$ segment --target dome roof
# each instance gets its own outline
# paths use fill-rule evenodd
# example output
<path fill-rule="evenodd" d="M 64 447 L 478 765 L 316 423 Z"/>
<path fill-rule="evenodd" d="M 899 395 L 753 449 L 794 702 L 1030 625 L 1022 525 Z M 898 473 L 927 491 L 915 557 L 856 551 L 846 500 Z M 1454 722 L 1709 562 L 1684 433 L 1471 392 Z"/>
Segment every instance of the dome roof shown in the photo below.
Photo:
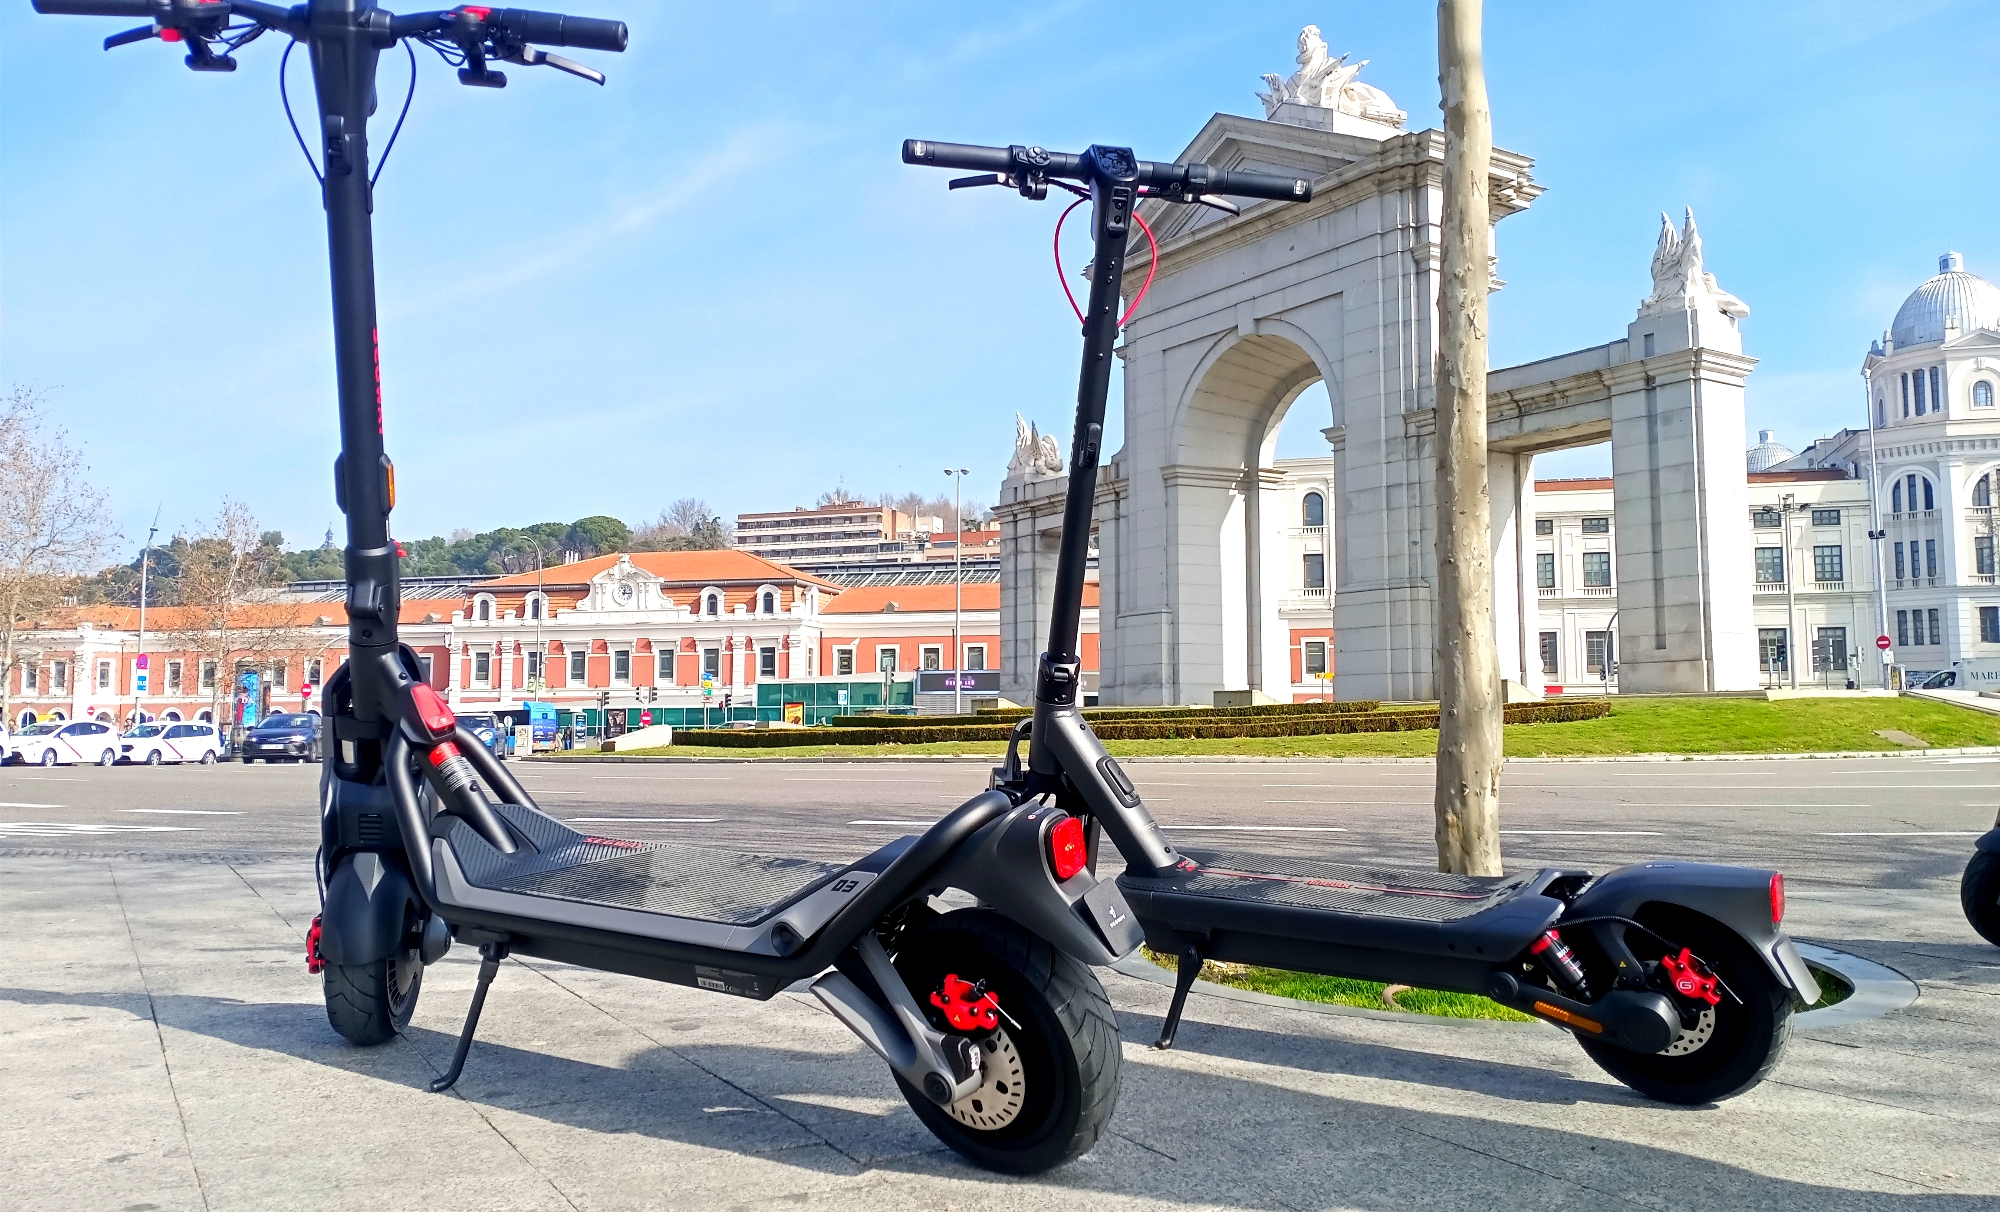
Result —
<path fill-rule="evenodd" d="M 1960 333 L 1983 328 L 2000 329 L 2000 287 L 1962 270 L 1962 259 L 1955 251 L 1939 258 L 1939 273 L 1922 284 L 1901 306 L 1891 327 L 1891 337 L 1897 347 L 1943 342 L 1947 319 L 1951 320 Z"/>
<path fill-rule="evenodd" d="M 1747 469 L 1751 472 L 1761 472 L 1795 457 L 1795 452 L 1775 440 L 1775 430 L 1760 430 L 1758 434 L 1759 442 L 1747 451 Z"/>

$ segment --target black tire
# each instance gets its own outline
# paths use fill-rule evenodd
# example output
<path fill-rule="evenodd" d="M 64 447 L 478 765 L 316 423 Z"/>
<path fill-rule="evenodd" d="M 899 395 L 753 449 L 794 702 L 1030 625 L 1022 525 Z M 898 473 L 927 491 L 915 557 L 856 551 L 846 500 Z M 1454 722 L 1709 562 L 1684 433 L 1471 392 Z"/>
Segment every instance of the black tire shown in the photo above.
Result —
<path fill-rule="evenodd" d="M 1742 1002 L 1738 1003 L 1725 993 L 1719 1005 L 1706 1012 L 1698 1032 L 1684 1031 L 1676 1043 L 1660 1053 L 1645 1055 L 1578 1037 L 1586 1053 L 1615 1078 L 1649 1098 L 1682 1105 L 1704 1105 L 1732 1097 L 1758 1085 L 1779 1062 L 1790 1036 L 1793 992 L 1774 977 L 1766 964 L 1736 933 L 1711 918 L 1679 907 L 1655 906 L 1639 913 L 1636 919 L 1677 945 L 1692 949 Z M 1627 937 L 1643 958 L 1664 947 L 1656 940 L 1632 930 Z M 1689 1047 L 1703 1029 L 1707 1038 Z"/>
<path fill-rule="evenodd" d="M 419 953 L 413 949 L 365 965 L 327 965 L 323 974 L 325 1003 L 329 1022 L 336 1032 L 356 1045 L 373 1046 L 388 1042 L 408 1026 L 420 993 L 423 969 Z"/>
<path fill-rule="evenodd" d="M 205 765 L 215 765 L 218 759 L 214 750 L 205 750 L 200 759 L 200 764 Z"/>
<path fill-rule="evenodd" d="M 1966 867 L 1961 883 L 1961 904 L 1968 922 L 1989 943 L 2000 946 L 2000 853 L 1978 850 Z"/>
<path fill-rule="evenodd" d="M 986 1129 L 962 1122 L 952 1113 L 979 1115 L 987 1088 L 947 1110 L 898 1076 L 897 1083 L 916 1114 L 939 1139 L 972 1162 L 987 1169 L 1016 1174 L 1037 1174 L 1075 1159 L 1095 1145 L 1115 1106 L 1120 1080 L 1121 1053 L 1114 1013 L 1100 983 L 1090 969 L 999 914 L 982 909 L 948 913 L 900 939 L 896 963 L 907 984 L 941 1030 L 947 1028 L 941 1013 L 930 1010 L 929 996 L 949 973 L 974 982 L 984 980 L 1009 1019 L 981 1045 L 992 1084 L 1005 1085 L 999 1058 L 1011 1072 L 1018 1063 L 1019 1105 L 1002 1124 Z"/>
<path fill-rule="evenodd" d="M 157 766 L 161 764 L 162 760 L 161 752 L 156 749 L 149 752 L 145 760 L 145 764 L 149 766 Z"/>

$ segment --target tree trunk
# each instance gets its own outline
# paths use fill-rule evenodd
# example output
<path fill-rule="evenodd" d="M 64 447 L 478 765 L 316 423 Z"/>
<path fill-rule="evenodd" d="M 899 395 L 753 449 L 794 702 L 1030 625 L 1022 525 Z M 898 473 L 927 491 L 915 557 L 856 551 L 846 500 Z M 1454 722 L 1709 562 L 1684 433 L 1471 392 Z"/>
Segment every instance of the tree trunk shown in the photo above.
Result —
<path fill-rule="evenodd" d="M 1502 765 L 1502 707 L 1495 636 L 1486 437 L 1487 328 L 1491 233 L 1488 177 L 1492 138 L 1481 51 L 1481 0 L 1440 0 L 1438 11 L 1441 91 L 1446 135 L 1441 228 L 1442 254 L 1436 405 L 1439 606 L 1437 671 L 1441 710 L 1435 798 L 1436 836 L 1440 871 L 1497 876 L 1502 870 L 1498 833 L 1498 794 Z"/>

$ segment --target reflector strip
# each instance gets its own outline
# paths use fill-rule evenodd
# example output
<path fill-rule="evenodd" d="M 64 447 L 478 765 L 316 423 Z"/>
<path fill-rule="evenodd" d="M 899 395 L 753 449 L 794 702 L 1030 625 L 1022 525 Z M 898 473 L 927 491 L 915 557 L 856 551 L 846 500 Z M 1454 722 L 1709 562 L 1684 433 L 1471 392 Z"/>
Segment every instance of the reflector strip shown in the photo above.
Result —
<path fill-rule="evenodd" d="M 1569 1026 L 1599 1034 L 1603 1033 L 1603 1026 L 1599 1023 L 1567 1011 L 1557 1006 L 1537 1000 L 1531 1008 L 1537 1013 Z"/>

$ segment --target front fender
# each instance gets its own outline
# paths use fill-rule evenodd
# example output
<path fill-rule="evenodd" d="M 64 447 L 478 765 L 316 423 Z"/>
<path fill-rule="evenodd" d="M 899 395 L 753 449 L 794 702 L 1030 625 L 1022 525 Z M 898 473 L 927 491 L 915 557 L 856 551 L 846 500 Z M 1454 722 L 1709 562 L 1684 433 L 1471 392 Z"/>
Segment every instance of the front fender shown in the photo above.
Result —
<path fill-rule="evenodd" d="M 1976 840 L 1975 845 L 1975 851 L 2000 853 L 2000 825 L 1997 826 Z"/>
<path fill-rule="evenodd" d="M 407 874 L 376 852 L 357 852 L 339 865 L 328 882 L 321 918 L 320 954 L 330 963 L 346 966 L 373 963 L 400 950 L 411 914 L 422 910 Z"/>
<path fill-rule="evenodd" d="M 1654 862 L 1619 867 L 1592 882 L 1564 913 L 1564 919 L 1604 916 L 1634 918 L 1645 904 L 1670 904 L 1707 916 L 1735 932 L 1763 959 L 1775 978 L 1810 1004 L 1819 999 L 1818 983 L 1773 914 L 1772 883 L 1779 873 L 1772 870 L 1687 862 Z"/>

